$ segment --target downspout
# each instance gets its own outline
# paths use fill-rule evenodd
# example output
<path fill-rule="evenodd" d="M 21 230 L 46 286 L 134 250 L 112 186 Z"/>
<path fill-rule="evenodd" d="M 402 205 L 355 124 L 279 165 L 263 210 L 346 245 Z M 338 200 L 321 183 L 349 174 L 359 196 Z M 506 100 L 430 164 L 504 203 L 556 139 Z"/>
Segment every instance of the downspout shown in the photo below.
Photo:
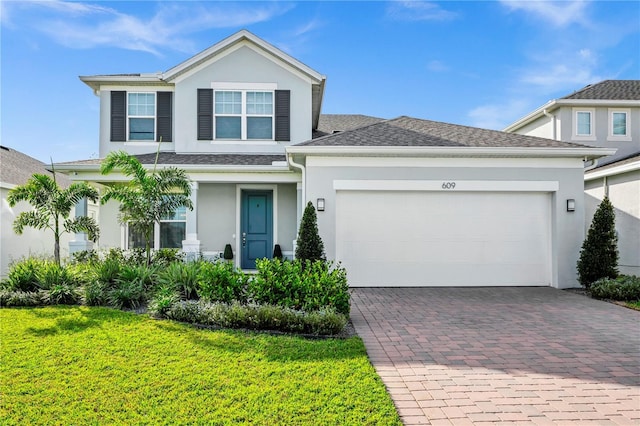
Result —
<path fill-rule="evenodd" d="M 556 124 L 555 115 L 549 113 L 546 108 L 543 110 L 543 114 L 548 117 L 549 117 L 552 123 L 552 139 L 557 140 L 556 138 L 557 136 Z"/>
<path fill-rule="evenodd" d="M 598 159 L 594 159 L 592 160 L 590 165 L 585 167 L 583 172 L 587 172 L 597 167 L 599 162 Z M 587 161 L 585 157 L 585 162 Z"/>

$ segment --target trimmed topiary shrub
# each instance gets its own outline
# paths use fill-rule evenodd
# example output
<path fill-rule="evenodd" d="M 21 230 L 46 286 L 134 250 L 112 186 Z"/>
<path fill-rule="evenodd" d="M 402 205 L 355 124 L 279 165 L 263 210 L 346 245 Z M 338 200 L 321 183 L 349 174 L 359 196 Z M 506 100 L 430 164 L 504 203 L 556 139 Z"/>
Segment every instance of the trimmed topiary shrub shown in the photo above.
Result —
<path fill-rule="evenodd" d="M 317 218 L 315 209 L 312 203 L 308 202 L 303 214 L 300 225 L 295 255 L 296 259 L 303 261 L 310 260 L 312 261 L 325 259 L 324 250 L 324 245 L 319 235 L 317 224 Z"/>
<path fill-rule="evenodd" d="M 609 197 L 605 197 L 596 211 L 581 250 L 579 260 L 577 264 L 578 278 L 579 282 L 588 290 L 593 282 L 601 278 L 616 278 L 618 274 L 618 259 L 617 238 L 615 230 L 615 215 L 613 207 L 608 198 Z"/>

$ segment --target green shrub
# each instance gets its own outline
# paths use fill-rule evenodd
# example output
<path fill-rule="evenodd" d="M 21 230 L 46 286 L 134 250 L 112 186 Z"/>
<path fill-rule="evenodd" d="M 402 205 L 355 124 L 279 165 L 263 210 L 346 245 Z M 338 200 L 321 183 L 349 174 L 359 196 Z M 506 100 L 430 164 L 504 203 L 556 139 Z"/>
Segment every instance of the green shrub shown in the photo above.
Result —
<path fill-rule="evenodd" d="M 149 304 L 149 312 L 154 316 L 160 318 L 165 317 L 168 311 L 172 306 L 180 301 L 180 296 L 173 286 L 165 286 L 158 289 Z"/>
<path fill-rule="evenodd" d="M 53 262 L 46 262 L 38 272 L 38 282 L 41 289 L 47 290 L 56 288 L 58 291 L 62 291 L 61 288 L 66 287 L 74 288 L 78 286 L 78 279 L 71 268 L 67 268 L 66 266 L 61 266 Z"/>
<path fill-rule="evenodd" d="M 121 263 L 124 261 L 109 257 L 108 257 L 104 261 L 97 263 L 94 271 L 95 275 L 95 279 L 99 282 L 105 285 L 107 288 L 114 285 L 120 273 Z"/>
<path fill-rule="evenodd" d="M 348 320 L 346 316 L 336 312 L 332 309 L 328 309 L 311 312 L 307 312 L 271 305 L 245 305 L 235 302 L 231 304 L 191 301 L 179 301 L 163 312 L 163 317 L 178 321 L 228 328 L 243 328 L 259 330 L 269 330 L 320 335 L 334 335 L 340 333 L 346 325 Z"/>
<path fill-rule="evenodd" d="M 99 261 L 98 251 L 94 250 L 84 250 L 73 253 L 71 257 L 71 263 L 94 263 Z"/>
<path fill-rule="evenodd" d="M 166 266 L 173 263 L 179 262 L 183 262 L 185 257 L 184 253 L 178 249 L 163 248 L 155 251 L 152 254 L 152 264 L 156 266 Z"/>
<path fill-rule="evenodd" d="M 93 280 L 85 284 L 82 289 L 82 297 L 83 303 L 89 306 L 103 306 L 108 304 L 107 299 L 107 294 L 108 286 L 103 282 L 97 280 Z"/>
<path fill-rule="evenodd" d="M 134 283 L 140 286 L 143 290 L 148 291 L 152 290 L 155 284 L 157 271 L 155 267 L 146 266 L 145 264 L 132 265 L 128 264 L 120 267 L 116 282 L 116 287 L 125 282 Z"/>
<path fill-rule="evenodd" d="M 0 290 L 0 307 L 16 307 L 39 306 L 44 304 L 40 292 L 36 291 L 24 291 L 16 290 L 18 291 Z"/>
<path fill-rule="evenodd" d="M 162 269 L 158 276 L 158 281 L 159 285 L 164 287 L 171 286 L 179 292 L 184 300 L 193 299 L 197 299 L 198 279 L 198 273 L 201 267 L 201 261 L 191 261 L 186 263 L 178 262 L 172 263 Z"/>
<path fill-rule="evenodd" d="M 303 261 L 309 260 L 313 261 L 325 259 L 324 252 L 324 245 L 318 231 L 316 212 L 312 202 L 308 202 L 302 217 L 299 230 L 295 255 L 296 259 L 299 259 Z"/>
<path fill-rule="evenodd" d="M 42 300 L 47 304 L 54 305 L 64 304 L 65 305 L 78 305 L 81 299 L 81 295 L 77 288 L 68 284 L 54 284 L 49 289 L 41 291 Z"/>
<path fill-rule="evenodd" d="M 8 272 L 7 279 L 2 281 L 2 288 L 10 291 L 33 292 L 40 290 L 40 272 L 47 264 L 52 263 L 51 261 L 39 258 L 32 257 L 28 258 L 22 259 L 11 264 Z"/>
<path fill-rule="evenodd" d="M 244 273 L 235 269 L 232 263 L 224 262 L 203 262 L 199 270 L 197 279 L 198 291 L 198 295 L 203 299 L 210 302 L 219 302 L 230 303 L 233 301 L 246 302 L 246 292 L 247 278 Z"/>
<path fill-rule="evenodd" d="M 615 278 L 618 274 L 618 260 L 617 237 L 615 229 L 615 213 L 612 205 L 607 197 L 605 197 L 596 211 L 581 250 L 579 260 L 577 264 L 578 278 L 579 282 L 588 290 L 593 282 L 601 278 Z"/>
<path fill-rule="evenodd" d="M 350 310 L 350 297 L 345 268 L 326 261 L 303 262 L 297 259 L 293 261 L 282 261 L 278 259 L 263 259 L 256 261 L 257 275 L 249 283 L 249 294 L 254 302 L 261 304 L 268 304 L 306 311 L 316 311 L 326 308 L 334 308 L 337 312 L 348 315 Z"/>
<path fill-rule="evenodd" d="M 607 278 L 603 278 L 592 283 L 588 291 L 591 296 L 597 299 L 606 299 L 622 301 L 633 301 L 640 300 L 640 278 L 636 276 L 627 276 L 623 275 L 615 279 Z"/>
<path fill-rule="evenodd" d="M 137 308 L 143 304 L 147 299 L 144 287 L 140 281 L 117 281 L 115 288 L 109 290 L 106 295 L 107 304 L 112 307 L 120 309 L 127 308 Z"/>

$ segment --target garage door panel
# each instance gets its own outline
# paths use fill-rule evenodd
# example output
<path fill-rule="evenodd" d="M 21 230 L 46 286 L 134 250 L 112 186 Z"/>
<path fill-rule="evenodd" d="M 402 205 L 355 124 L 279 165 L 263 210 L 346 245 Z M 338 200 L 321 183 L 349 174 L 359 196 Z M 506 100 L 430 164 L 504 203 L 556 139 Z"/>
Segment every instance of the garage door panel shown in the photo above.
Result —
<path fill-rule="evenodd" d="M 354 286 L 431 286 L 550 285 L 550 195 L 543 193 L 466 193 L 339 191 L 337 195 L 336 242 L 336 255 L 347 269 L 350 284 Z"/>

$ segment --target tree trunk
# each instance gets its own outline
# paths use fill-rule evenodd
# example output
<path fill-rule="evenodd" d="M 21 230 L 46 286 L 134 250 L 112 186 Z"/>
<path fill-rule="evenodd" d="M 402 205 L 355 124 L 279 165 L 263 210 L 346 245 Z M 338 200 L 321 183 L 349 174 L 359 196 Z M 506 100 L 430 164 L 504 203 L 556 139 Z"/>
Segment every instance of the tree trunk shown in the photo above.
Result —
<path fill-rule="evenodd" d="M 58 234 L 55 234 L 54 239 L 54 258 L 57 265 L 60 266 L 60 238 Z"/>

